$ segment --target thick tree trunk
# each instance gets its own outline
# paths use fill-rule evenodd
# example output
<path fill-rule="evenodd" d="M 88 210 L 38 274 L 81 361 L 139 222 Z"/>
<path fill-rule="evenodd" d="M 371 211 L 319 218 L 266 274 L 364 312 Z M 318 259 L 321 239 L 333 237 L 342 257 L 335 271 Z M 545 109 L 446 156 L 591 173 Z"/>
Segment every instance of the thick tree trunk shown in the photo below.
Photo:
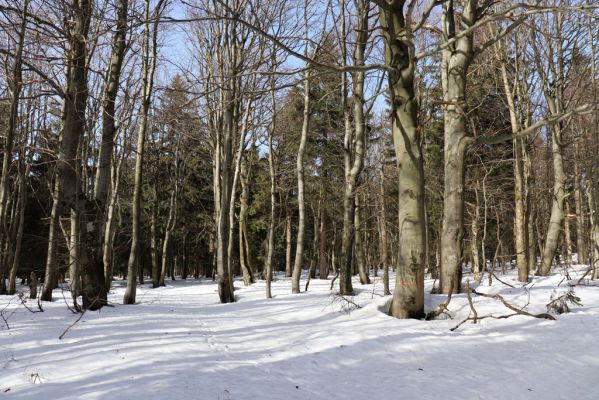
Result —
<path fill-rule="evenodd" d="M 222 156 L 218 156 L 217 169 L 217 176 L 218 186 L 214 189 L 218 192 L 219 203 L 217 211 L 216 254 L 216 277 L 220 301 L 224 303 L 234 302 L 234 296 L 231 271 L 229 269 L 228 249 L 229 243 L 229 239 L 230 205 L 233 187 L 231 172 L 233 158 L 232 149 L 232 144 L 234 129 L 234 106 L 232 97 L 232 93 L 226 93 L 223 102 L 225 109 L 223 115 L 223 134 L 222 143 L 217 148 L 217 154 L 222 152 Z"/>
<path fill-rule="evenodd" d="M 468 144 L 466 107 L 466 86 L 468 69 L 474 55 L 473 48 L 473 32 L 458 37 L 453 44 L 443 51 L 442 79 L 445 105 L 444 114 L 444 200 L 441 239 L 441 257 L 440 288 L 442 293 L 459 293 L 461 289 L 463 246 L 463 233 L 465 156 Z M 443 23 L 444 33 L 448 39 L 456 38 L 456 19 L 453 0 L 444 4 Z M 477 1 L 469 0 L 465 2 L 461 18 L 467 28 L 475 23 L 477 11 Z"/>
<path fill-rule="evenodd" d="M 396 280 L 392 303 L 389 311 L 390 315 L 399 318 L 421 318 L 424 314 L 424 266 L 425 244 L 424 189 L 424 173 L 420 134 L 418 127 L 418 102 L 416 98 L 414 80 L 416 63 L 414 42 L 410 31 L 411 27 L 406 25 L 402 8 L 380 10 L 380 20 L 385 40 L 385 62 L 394 69 L 388 73 L 391 105 L 392 109 L 392 131 L 399 176 L 398 249 L 396 263 Z"/>
<path fill-rule="evenodd" d="M 112 43 L 112 52 L 108 69 L 102 102 L 102 134 L 98 158 L 98 165 L 95 178 L 94 195 L 96 201 L 100 202 L 102 210 L 106 208 L 107 197 L 109 191 L 111 171 L 115 142 L 115 137 L 117 131 L 115 121 L 115 101 L 119 90 L 121 69 L 123 64 L 126 47 L 126 40 L 128 4 L 128 0 L 119 0 L 117 12 L 116 28 Z"/>
<path fill-rule="evenodd" d="M 542 276 L 547 276 L 550 272 L 562 227 L 564 216 L 565 182 L 566 178 L 565 176 L 562 151 L 561 146 L 561 127 L 557 125 L 553 127 L 552 146 L 553 161 L 554 181 L 551 213 L 542 254 L 541 263 L 539 267 L 538 274 Z"/>

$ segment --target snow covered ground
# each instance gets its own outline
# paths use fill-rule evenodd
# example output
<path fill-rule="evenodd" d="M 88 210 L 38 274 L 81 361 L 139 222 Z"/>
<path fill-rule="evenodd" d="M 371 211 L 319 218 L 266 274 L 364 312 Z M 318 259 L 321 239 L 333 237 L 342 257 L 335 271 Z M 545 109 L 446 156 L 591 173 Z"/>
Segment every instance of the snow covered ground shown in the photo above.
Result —
<path fill-rule="evenodd" d="M 519 316 L 503 319 L 484 319 L 477 324 L 467 322 L 455 331 L 449 331 L 470 313 L 466 295 L 455 295 L 448 307 L 453 319 L 426 321 L 393 319 L 378 311 L 389 299 L 382 297 L 382 283 L 378 278 L 373 285 L 362 286 L 355 282 L 357 295 L 351 300 L 363 308 L 344 312 L 347 304 L 329 293 L 330 281 L 311 280 L 309 292 L 291 296 L 289 280 L 282 277 L 273 284 L 274 299 L 264 300 L 264 281 L 247 288 L 236 281 L 236 304 L 218 304 L 215 284 L 205 280 L 169 281 L 167 287 L 151 290 L 146 284 L 138 289 L 138 305 L 120 305 L 125 283 L 118 281 L 109 297 L 115 306 L 88 313 L 59 340 L 59 336 L 79 317 L 68 310 L 60 290 L 55 291 L 56 302 L 43 304 L 44 313 L 29 313 L 15 297 L 0 296 L 0 308 L 11 329 L 0 319 L 0 397 L 10 399 L 258 399 L 436 399 L 599 399 L 599 287 L 593 282 L 574 288 L 584 306 L 557 317 L 556 321 Z M 480 292 L 501 294 L 507 301 L 534 313 L 545 312 L 552 293 L 565 291 L 566 282 L 560 273 L 547 278 L 534 278 L 528 289 L 512 288 L 495 281 L 492 287 L 478 286 Z M 479 317 L 491 313 L 497 316 L 512 313 L 496 300 L 472 295 Z M 444 295 L 428 295 L 433 281 L 427 281 L 427 312 L 446 300 Z M 516 284 L 512 277 L 500 277 L 507 282 Z"/>

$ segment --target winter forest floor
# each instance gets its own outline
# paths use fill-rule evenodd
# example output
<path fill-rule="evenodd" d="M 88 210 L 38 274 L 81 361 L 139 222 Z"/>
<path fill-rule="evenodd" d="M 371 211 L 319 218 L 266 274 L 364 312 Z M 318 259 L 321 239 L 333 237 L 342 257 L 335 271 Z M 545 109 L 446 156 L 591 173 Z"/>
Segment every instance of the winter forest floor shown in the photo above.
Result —
<path fill-rule="evenodd" d="M 44 312 L 30 313 L 16 297 L 0 296 L 0 309 L 10 328 L 0 319 L 0 397 L 11 399 L 257 399 L 438 399 L 597 399 L 599 395 L 599 345 L 599 283 L 585 280 L 573 289 L 584 306 L 573 308 L 570 314 L 555 315 L 556 321 L 519 316 L 502 319 L 484 319 L 477 324 L 466 322 L 454 331 L 449 331 L 470 313 L 466 294 L 455 295 L 448 306 L 452 318 L 431 321 L 397 320 L 380 312 L 390 298 L 382 298 L 382 282 L 378 277 L 374 284 L 363 286 L 355 282 L 356 296 L 351 299 L 362 309 L 330 294 L 330 281 L 311 280 L 309 292 L 291 296 L 289 279 L 279 278 L 273 284 L 273 300 L 264 300 L 264 281 L 246 288 L 241 281 L 235 281 L 237 303 L 219 305 L 215 284 L 206 280 L 169 280 L 166 287 L 152 290 L 147 284 L 138 288 L 137 305 L 121 305 L 125 282 L 117 281 L 108 298 L 115 306 L 88 313 L 59 340 L 59 336 L 79 317 L 68 310 L 61 290 L 54 291 L 55 303 L 43 303 Z M 533 313 L 544 313 L 552 295 L 568 291 L 562 270 L 547 278 L 534 278 L 525 291 L 514 279 L 514 273 L 499 278 L 518 287 L 513 289 L 496 281 L 488 288 L 486 277 L 478 292 L 499 293 L 510 303 Z M 500 301 L 472 295 L 478 316 L 512 314 Z M 426 310 L 432 310 L 447 299 L 445 295 L 429 295 L 433 281 L 427 280 Z M 583 267 L 569 269 L 573 283 Z M 37 303 L 29 300 L 27 304 L 35 311 Z"/>

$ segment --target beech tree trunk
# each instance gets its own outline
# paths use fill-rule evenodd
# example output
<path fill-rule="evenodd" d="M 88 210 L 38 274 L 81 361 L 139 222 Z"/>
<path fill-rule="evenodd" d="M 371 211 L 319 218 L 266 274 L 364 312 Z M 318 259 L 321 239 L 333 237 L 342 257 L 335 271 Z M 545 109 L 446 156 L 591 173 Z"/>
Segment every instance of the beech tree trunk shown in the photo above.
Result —
<path fill-rule="evenodd" d="M 305 196 L 304 167 L 304 156 L 307 140 L 308 133 L 310 129 L 310 106 L 310 69 L 306 73 L 306 78 L 304 82 L 304 102 L 303 119 L 300 142 L 296 162 L 296 168 L 298 192 L 297 194 L 298 206 L 298 223 L 296 245 L 296 249 L 292 273 L 292 293 L 296 294 L 300 292 L 300 282 L 303 260 L 305 225 Z"/>
<path fill-rule="evenodd" d="M 346 73 L 342 73 L 342 104 L 344 115 L 345 130 L 344 141 L 344 153 L 345 183 L 343 195 L 343 224 L 340 271 L 340 295 L 353 295 L 353 288 L 351 280 L 354 242 L 356 238 L 355 213 L 355 203 L 358 181 L 364 165 L 366 121 L 364 111 L 364 83 L 365 75 L 363 71 L 354 71 L 353 76 L 353 107 L 354 127 L 351 126 L 349 105 L 347 104 L 348 94 L 348 85 Z M 357 1 L 356 41 L 353 56 L 354 66 L 364 66 L 366 43 L 369 34 L 368 23 L 368 4 L 364 1 Z M 341 8 L 342 54 L 343 66 L 346 62 L 346 41 L 344 1 L 341 1 Z M 360 279 L 364 279 L 363 274 Z"/>
<path fill-rule="evenodd" d="M 516 260 L 518 271 L 518 281 L 527 283 L 529 274 L 528 239 L 529 241 L 526 220 L 526 190 L 525 185 L 526 181 L 524 175 L 525 172 L 523 151 L 524 139 L 517 139 L 513 141 L 514 167 L 514 189 L 515 215 L 514 220 L 515 240 Z M 502 59 L 501 68 L 501 73 L 509 111 L 510 115 L 511 129 L 512 133 L 516 133 L 521 129 L 514 99 L 514 91 L 510 85 L 505 63 Z"/>
<path fill-rule="evenodd" d="M 389 314 L 397 318 L 421 318 L 424 314 L 424 270 L 425 242 L 424 189 L 424 173 L 420 131 L 418 127 L 418 102 L 416 98 L 414 81 L 416 64 L 415 49 L 410 25 L 406 24 L 402 6 L 392 8 L 380 8 L 380 21 L 385 42 L 385 58 L 387 65 L 393 69 L 388 73 L 392 123 L 392 132 L 398 168 L 399 180 L 398 247 L 396 263 L 396 282 Z"/>
<path fill-rule="evenodd" d="M 455 41 L 443 51 L 442 79 L 445 105 L 444 112 L 444 194 L 443 215 L 441 237 L 441 258 L 440 287 L 441 293 L 459 293 L 461 289 L 461 284 L 463 256 L 463 234 L 465 157 L 468 144 L 466 108 L 466 94 L 467 72 L 474 55 L 473 46 L 473 32 L 457 36 L 454 2 L 450 0 L 444 4 L 444 10 L 442 18 L 443 28 L 446 39 L 455 39 Z M 466 0 L 464 5 L 460 22 L 464 30 L 476 22 L 477 15 L 477 0 Z"/>
<path fill-rule="evenodd" d="M 550 273 L 565 216 L 564 203 L 566 195 L 565 188 L 566 179 L 563 156 L 562 143 L 562 124 L 558 123 L 552 126 L 551 147 L 553 162 L 553 174 L 554 178 L 551 213 L 544 244 L 540 265 L 537 274 L 545 277 Z M 563 40 L 558 41 L 557 50 L 554 50 L 551 44 L 542 50 L 538 48 L 538 43 L 533 39 L 534 57 L 541 80 L 542 88 L 550 115 L 558 115 L 562 113 L 564 82 L 564 61 Z M 555 34 L 561 35 L 562 13 L 557 13 L 555 17 Z M 545 65 L 541 59 L 541 53 L 548 50 L 548 58 Z M 555 79 L 555 85 L 549 81 Z"/>
<path fill-rule="evenodd" d="M 137 149 L 134 178 L 134 187 L 132 205 L 132 228 L 130 253 L 128 262 L 127 285 L 123 300 L 123 304 L 135 304 L 136 298 L 137 276 L 140 263 L 140 230 L 141 208 L 141 195 L 145 138 L 148 124 L 148 120 L 154 81 L 154 75 L 156 67 L 157 51 L 158 20 L 165 0 L 159 0 L 154 10 L 153 21 L 150 20 L 150 0 L 145 1 L 145 16 L 143 53 L 142 74 L 142 102 L 137 141 Z M 154 25 L 150 28 L 151 21 Z"/>

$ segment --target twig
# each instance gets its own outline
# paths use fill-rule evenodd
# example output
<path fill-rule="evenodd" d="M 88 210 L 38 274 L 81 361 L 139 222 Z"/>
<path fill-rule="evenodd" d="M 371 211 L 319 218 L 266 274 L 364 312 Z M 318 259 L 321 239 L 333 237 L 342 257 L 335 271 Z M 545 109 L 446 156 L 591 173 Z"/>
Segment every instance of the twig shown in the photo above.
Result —
<path fill-rule="evenodd" d="M 345 304 L 342 304 L 342 309 L 347 313 L 348 313 L 355 309 L 360 309 L 363 307 L 352 300 L 342 295 L 336 294 L 334 297 L 333 302 L 345 301 Z"/>
<path fill-rule="evenodd" d="M 330 290 L 333 290 L 334 283 L 337 278 L 338 278 L 339 274 L 339 272 L 337 272 L 333 278 L 330 285 Z"/>
<path fill-rule="evenodd" d="M 497 277 L 497 276 L 493 271 L 489 271 L 495 279 L 496 279 L 501 283 L 512 288 L 514 288 L 516 287 L 508 283 L 503 281 Z"/>
<path fill-rule="evenodd" d="M 502 316 L 485 315 L 477 318 L 479 321 L 483 319 L 491 318 L 492 319 L 506 319 L 519 314 L 516 313 L 512 313 L 514 314 L 500 315 Z M 466 322 L 472 318 L 466 318 L 458 324 L 452 328 L 451 327 L 450 331 L 454 331 L 456 330 L 462 325 Z"/>
<path fill-rule="evenodd" d="M 580 284 L 584 279 L 593 269 L 593 267 L 591 266 L 589 267 L 588 267 L 584 274 L 580 277 L 576 283 L 577 284 L 571 285 L 570 283 L 570 286 L 575 286 Z"/>
<path fill-rule="evenodd" d="M 86 308 L 85 310 L 83 310 L 79 316 L 72 324 L 67 327 L 63 333 L 59 336 L 59 340 L 63 340 L 62 339 L 66 334 L 69 330 L 71 328 L 79 322 L 85 314 L 87 310 Z"/>
<path fill-rule="evenodd" d="M 466 284 L 467 292 L 467 297 L 471 311 L 473 315 L 473 323 L 476 324 L 478 320 L 478 314 L 475 308 L 474 309 L 473 301 L 471 295 L 471 290 L 470 285 L 468 280 Z"/>
<path fill-rule="evenodd" d="M 443 303 L 442 302 L 436 310 L 431 311 L 425 315 L 425 320 L 432 320 L 438 317 L 439 315 L 444 314 L 448 315 L 450 319 L 452 319 L 451 315 L 448 312 L 448 306 L 451 300 L 453 291 L 450 291 L 447 296 L 447 300 Z"/>
<path fill-rule="evenodd" d="M 32 313 L 44 312 L 43 308 L 42 307 L 40 298 L 38 296 L 37 302 L 38 306 L 38 310 L 34 310 L 29 307 L 26 303 L 26 299 L 23 296 L 23 292 L 19 293 L 19 298 L 21 302 L 21 303 L 24 307 L 25 308 Z"/>

